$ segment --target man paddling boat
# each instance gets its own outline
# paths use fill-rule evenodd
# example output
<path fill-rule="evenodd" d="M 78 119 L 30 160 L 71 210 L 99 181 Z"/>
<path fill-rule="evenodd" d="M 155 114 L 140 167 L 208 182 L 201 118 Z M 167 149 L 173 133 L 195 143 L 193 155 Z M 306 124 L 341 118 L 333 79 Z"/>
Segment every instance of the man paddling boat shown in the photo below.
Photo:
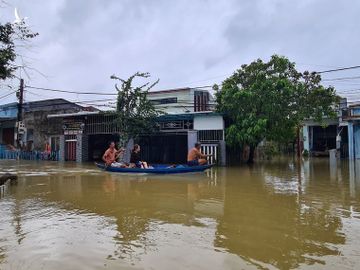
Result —
<path fill-rule="evenodd" d="M 118 158 L 119 158 L 120 154 L 121 154 L 126 150 L 123 148 L 118 149 L 120 150 L 116 150 L 115 146 L 115 142 L 113 140 L 111 143 L 110 141 L 109 147 L 105 152 L 102 158 L 105 163 L 106 166 L 111 166 L 111 164 L 115 163 Z"/>
<path fill-rule="evenodd" d="M 207 164 L 208 162 L 207 158 L 213 156 L 211 155 L 206 155 L 201 153 L 201 143 L 197 142 L 196 144 L 195 142 L 195 147 L 188 151 L 187 162 L 188 166 L 199 166 Z"/>

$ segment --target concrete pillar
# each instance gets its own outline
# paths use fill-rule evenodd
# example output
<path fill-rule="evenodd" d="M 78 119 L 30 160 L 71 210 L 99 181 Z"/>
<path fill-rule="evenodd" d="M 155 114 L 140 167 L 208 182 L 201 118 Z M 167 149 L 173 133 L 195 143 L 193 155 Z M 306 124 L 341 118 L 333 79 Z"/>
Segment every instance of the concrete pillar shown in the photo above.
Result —
<path fill-rule="evenodd" d="M 219 162 L 220 166 L 226 166 L 226 144 L 224 140 L 222 140 L 219 142 L 220 158 Z"/>
<path fill-rule="evenodd" d="M 63 135 L 60 136 L 59 149 L 59 161 L 65 161 L 65 136 Z"/>
<path fill-rule="evenodd" d="M 79 163 L 88 161 L 88 137 L 87 135 L 79 134 L 75 137 L 77 138 L 76 153 L 76 162 L 80 162 Z"/>
<path fill-rule="evenodd" d="M 197 135 L 197 131 L 188 131 L 188 150 L 192 149 L 197 141 L 198 140 Z"/>
<path fill-rule="evenodd" d="M 304 151 L 306 150 L 308 153 L 310 150 L 310 143 L 309 130 L 309 126 L 303 126 L 302 130 L 303 132 L 303 139 L 304 147 Z"/>
<path fill-rule="evenodd" d="M 349 159 L 354 159 L 354 135 L 353 124 L 352 122 L 348 122 L 348 145 Z"/>
<path fill-rule="evenodd" d="M 353 138 L 354 148 L 354 153 L 355 159 L 360 159 L 360 129 L 359 125 L 354 125 L 353 128 L 354 140 Z"/>

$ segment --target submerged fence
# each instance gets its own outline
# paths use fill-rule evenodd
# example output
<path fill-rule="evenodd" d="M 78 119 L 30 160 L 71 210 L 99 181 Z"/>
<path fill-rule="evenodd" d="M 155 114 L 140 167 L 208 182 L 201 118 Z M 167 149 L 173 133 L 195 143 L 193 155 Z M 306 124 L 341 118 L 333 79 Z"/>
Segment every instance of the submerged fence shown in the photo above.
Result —
<path fill-rule="evenodd" d="M 8 150 L 0 149 L 0 159 L 25 160 L 43 160 L 58 161 L 59 159 L 59 151 L 46 152 L 38 151 L 28 151 L 12 150 Z"/>

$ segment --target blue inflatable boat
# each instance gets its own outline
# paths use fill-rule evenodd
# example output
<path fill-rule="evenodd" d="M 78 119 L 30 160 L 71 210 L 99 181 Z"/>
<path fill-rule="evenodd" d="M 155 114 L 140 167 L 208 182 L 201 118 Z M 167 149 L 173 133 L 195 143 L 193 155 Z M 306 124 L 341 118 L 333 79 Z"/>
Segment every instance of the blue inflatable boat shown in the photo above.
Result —
<path fill-rule="evenodd" d="M 136 168 L 125 168 L 106 166 L 102 163 L 95 163 L 97 167 L 106 171 L 112 172 L 123 173 L 139 173 L 160 174 L 172 174 L 185 173 L 198 172 L 202 172 L 212 167 L 213 165 L 192 166 L 184 165 L 150 165 L 153 167 L 148 169 Z"/>

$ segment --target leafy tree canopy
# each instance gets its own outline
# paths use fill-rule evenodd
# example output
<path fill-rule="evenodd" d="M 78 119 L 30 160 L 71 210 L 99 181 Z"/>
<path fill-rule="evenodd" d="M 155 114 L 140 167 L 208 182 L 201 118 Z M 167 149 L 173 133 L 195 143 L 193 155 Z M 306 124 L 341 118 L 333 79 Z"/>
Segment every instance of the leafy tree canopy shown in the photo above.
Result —
<path fill-rule="evenodd" d="M 15 72 L 20 66 L 15 63 L 18 55 L 17 50 L 20 47 L 26 47 L 26 43 L 31 39 L 37 36 L 39 33 L 34 33 L 26 26 L 24 22 L 20 22 L 16 23 L 10 23 L 0 24 L 0 82 L 10 78 L 14 77 Z"/>
<path fill-rule="evenodd" d="M 155 119 L 161 113 L 156 110 L 151 102 L 147 99 L 147 95 L 150 89 L 151 89 L 158 83 L 159 79 L 153 83 L 147 82 L 139 86 L 134 86 L 133 83 L 135 79 L 146 79 L 150 77 L 150 73 L 142 73 L 138 72 L 124 80 L 112 74 L 111 79 L 114 79 L 120 82 L 120 84 L 115 84 L 115 87 L 118 93 L 116 108 L 117 116 L 116 121 L 122 131 L 121 136 L 123 144 L 127 142 L 130 138 L 134 138 L 141 134 L 152 132 L 155 126 Z"/>
<path fill-rule="evenodd" d="M 294 141 L 296 130 L 305 118 L 313 118 L 321 123 L 325 117 L 335 117 L 339 99 L 333 87 L 325 87 L 321 85 L 321 78 L 319 74 L 306 72 L 301 73 L 296 70 L 295 65 L 285 57 L 273 55 L 269 61 L 265 62 L 259 59 L 247 65 L 243 65 L 219 86 L 215 85 L 217 104 L 217 111 L 225 113 L 230 121 L 226 131 L 226 137 L 227 143 L 233 146 L 249 145 L 254 148 L 264 139 L 280 142 Z"/>

